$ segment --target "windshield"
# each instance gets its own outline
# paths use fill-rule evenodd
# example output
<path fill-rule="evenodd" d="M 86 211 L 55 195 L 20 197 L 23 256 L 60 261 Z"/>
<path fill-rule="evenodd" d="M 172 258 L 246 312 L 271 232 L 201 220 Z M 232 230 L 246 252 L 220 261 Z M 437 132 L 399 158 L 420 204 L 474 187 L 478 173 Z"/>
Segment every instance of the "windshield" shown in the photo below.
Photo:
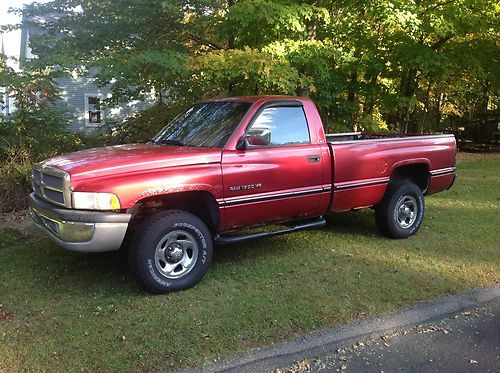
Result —
<path fill-rule="evenodd" d="M 152 140 L 157 144 L 185 145 L 199 147 L 213 147 L 220 148 L 224 147 L 236 127 L 243 118 L 251 104 L 242 102 L 209 102 L 194 105 L 184 113 L 178 116 L 171 122 L 164 127 Z"/>

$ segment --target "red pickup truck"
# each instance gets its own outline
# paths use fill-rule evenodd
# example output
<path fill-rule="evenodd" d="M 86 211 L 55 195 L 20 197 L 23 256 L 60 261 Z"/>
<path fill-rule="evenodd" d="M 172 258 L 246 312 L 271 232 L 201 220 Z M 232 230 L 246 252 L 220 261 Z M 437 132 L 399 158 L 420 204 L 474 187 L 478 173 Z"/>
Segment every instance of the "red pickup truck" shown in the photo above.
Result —
<path fill-rule="evenodd" d="M 119 250 L 126 236 L 129 261 L 132 270 L 148 291 L 158 293 L 185 289 L 194 285 L 203 277 L 211 261 L 213 246 L 323 226 L 327 213 L 374 207 L 377 226 L 383 235 L 393 238 L 406 238 L 417 232 L 424 215 L 424 196 L 450 188 L 455 178 L 456 143 L 453 135 L 389 137 L 359 133 L 326 135 L 315 104 L 308 98 L 273 96 L 229 98 L 196 104 L 167 125 L 148 143 L 90 149 L 50 159 L 34 166 L 32 175 L 33 189 L 29 199 L 33 219 L 38 226 L 60 245 L 70 250 L 93 252 Z M 255 233 L 237 233 L 240 228 L 280 222 L 285 228 Z"/>

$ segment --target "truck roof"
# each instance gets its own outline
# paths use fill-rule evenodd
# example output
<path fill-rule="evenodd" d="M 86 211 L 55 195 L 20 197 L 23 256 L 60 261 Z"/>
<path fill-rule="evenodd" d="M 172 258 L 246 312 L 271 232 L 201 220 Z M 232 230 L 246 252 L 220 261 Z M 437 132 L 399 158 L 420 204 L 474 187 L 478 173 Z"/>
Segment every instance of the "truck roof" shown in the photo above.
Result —
<path fill-rule="evenodd" d="M 224 98 L 218 98 L 207 100 L 205 102 L 242 102 L 255 103 L 260 101 L 281 100 L 291 100 L 302 101 L 302 102 L 306 101 L 310 101 L 310 99 L 306 97 L 295 96 L 279 95 L 261 95 L 259 96 L 243 96 Z"/>

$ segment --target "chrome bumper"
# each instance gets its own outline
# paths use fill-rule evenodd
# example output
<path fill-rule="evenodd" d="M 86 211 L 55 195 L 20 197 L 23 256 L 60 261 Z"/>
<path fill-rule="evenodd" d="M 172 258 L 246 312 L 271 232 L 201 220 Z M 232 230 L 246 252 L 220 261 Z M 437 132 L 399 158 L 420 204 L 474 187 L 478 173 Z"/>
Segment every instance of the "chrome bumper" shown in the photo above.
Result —
<path fill-rule="evenodd" d="M 42 200 L 32 192 L 29 197 L 29 205 L 32 218 L 36 226 L 58 244 L 68 250 L 84 252 L 97 252 L 114 251 L 119 249 L 125 236 L 131 216 L 132 214 L 108 212 L 100 212 L 76 210 L 61 208 L 55 206 Z"/>

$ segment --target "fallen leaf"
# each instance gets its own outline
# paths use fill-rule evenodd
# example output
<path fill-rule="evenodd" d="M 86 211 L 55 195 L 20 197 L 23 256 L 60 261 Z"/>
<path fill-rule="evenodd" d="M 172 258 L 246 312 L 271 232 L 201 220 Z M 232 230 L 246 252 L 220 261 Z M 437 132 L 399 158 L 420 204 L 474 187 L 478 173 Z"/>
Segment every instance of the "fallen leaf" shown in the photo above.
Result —
<path fill-rule="evenodd" d="M 14 318 L 14 314 L 10 312 L 4 311 L 0 306 L 0 320 L 12 320 Z"/>
<path fill-rule="evenodd" d="M 309 361 L 306 359 L 302 360 L 302 361 L 294 363 L 290 368 L 290 373 L 307 373 L 311 371 Z"/>
<path fill-rule="evenodd" d="M 449 331 L 441 327 L 437 326 L 429 326 L 428 328 L 423 330 L 419 331 L 420 333 L 424 333 L 424 334 L 437 331 L 441 332 L 444 334 L 448 334 L 449 332 Z"/>

